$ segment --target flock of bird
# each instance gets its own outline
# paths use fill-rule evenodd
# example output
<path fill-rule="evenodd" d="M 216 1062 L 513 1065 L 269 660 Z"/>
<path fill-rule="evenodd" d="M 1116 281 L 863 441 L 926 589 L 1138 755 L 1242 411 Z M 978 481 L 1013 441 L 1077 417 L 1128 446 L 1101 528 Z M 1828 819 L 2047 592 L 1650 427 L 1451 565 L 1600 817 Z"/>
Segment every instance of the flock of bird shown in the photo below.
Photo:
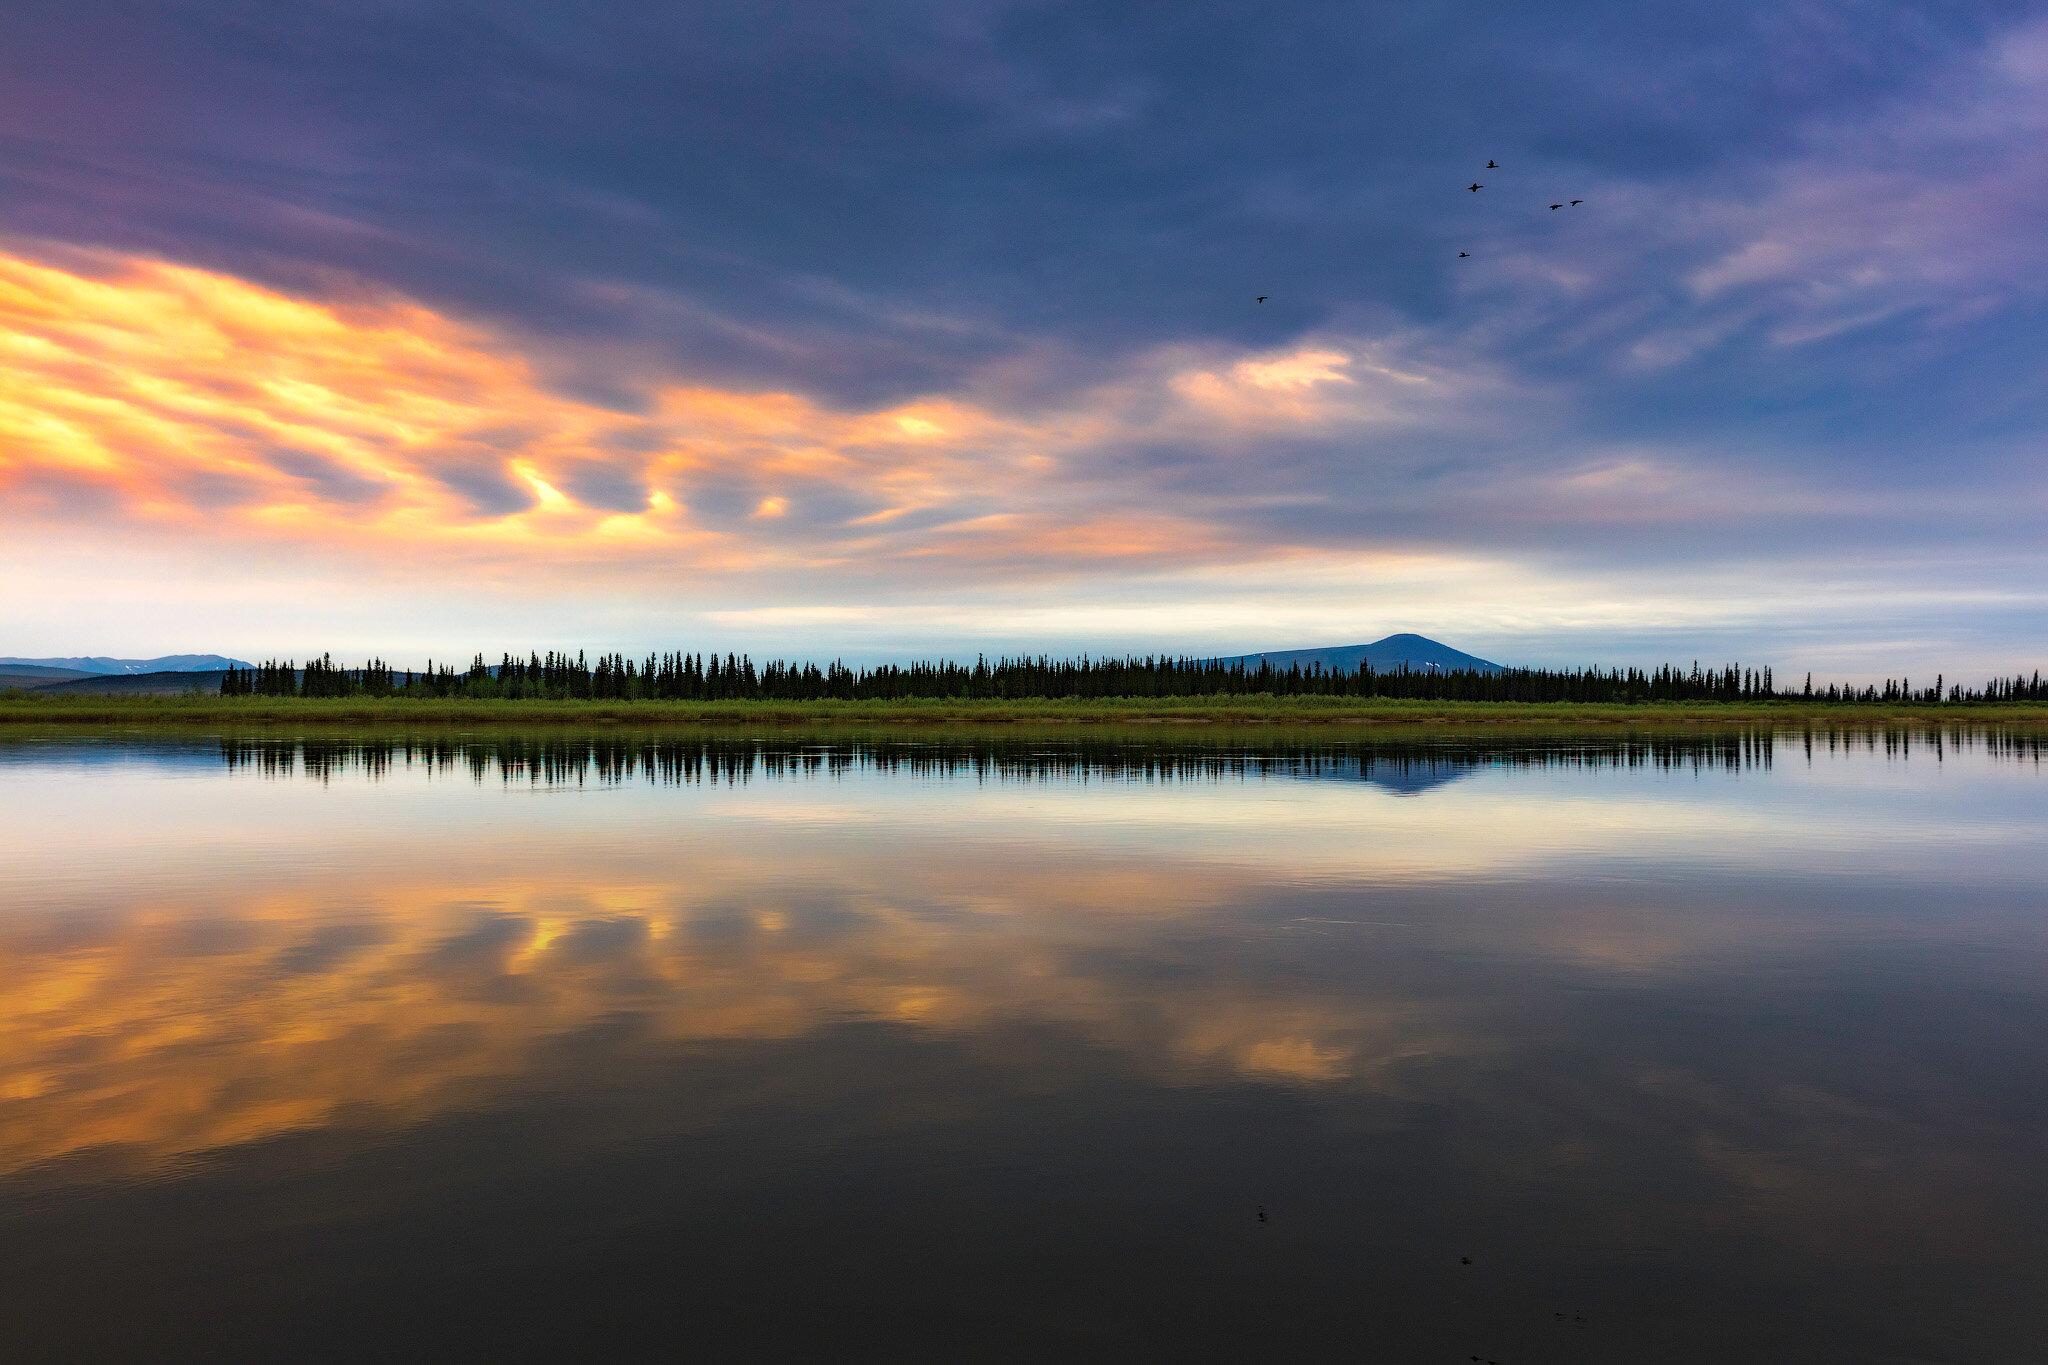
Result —
<path fill-rule="evenodd" d="M 1571 199 L 1549 204 L 1548 207 L 1552 212 L 1565 207 L 1577 207 L 1584 203 L 1584 199 Z M 1484 182 L 1475 181 L 1467 187 L 1468 191 L 1475 194 L 1486 188 Z M 1490 158 L 1484 169 L 1493 170 L 1499 169 L 1498 163 Z M 1471 252 L 1462 250 L 1457 254 L 1460 259 L 1470 258 Z"/>
<path fill-rule="evenodd" d="M 1565 207 L 1577 207 L 1583 204 L 1585 200 L 1576 198 L 1548 204 L 1549 210 L 1555 211 Z M 1476 181 L 1466 187 L 1468 191 L 1475 194 L 1486 188 L 1485 183 Z M 1489 159 L 1484 169 L 1491 170 L 1501 169 L 1496 161 Z M 1458 259 L 1465 259 L 1471 256 L 1471 252 L 1462 250 L 1458 252 Z M 1256 302 L 1262 304 L 1271 296 L 1256 296 Z"/>
<path fill-rule="evenodd" d="M 1549 204 L 1549 209 L 1553 211 L 1569 206 L 1575 207 L 1585 203 L 1583 199 L 1572 199 L 1562 202 Z M 1486 187 L 1484 182 L 1475 182 L 1466 188 L 1471 192 L 1476 193 Z M 1486 169 L 1499 169 L 1498 164 L 1490 159 L 1487 165 Z M 1466 256 L 1471 253 L 1461 252 L 1460 256 Z"/>

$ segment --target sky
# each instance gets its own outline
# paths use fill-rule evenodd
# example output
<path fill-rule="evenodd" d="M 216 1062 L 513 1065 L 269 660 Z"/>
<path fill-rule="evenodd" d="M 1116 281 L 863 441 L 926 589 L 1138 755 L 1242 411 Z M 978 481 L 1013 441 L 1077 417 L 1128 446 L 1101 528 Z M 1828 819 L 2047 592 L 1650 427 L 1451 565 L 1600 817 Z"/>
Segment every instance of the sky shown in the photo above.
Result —
<path fill-rule="evenodd" d="M 1081 4 L 960 0 L 807 3 L 9 0 L 0 65 L 0 654 L 460 657 L 477 650 L 706 648 L 856 659 L 1004 651 L 1221 653 L 1345 644 L 1413 630 L 1510 664 L 1737 661 L 1837 677 L 2030 670 L 2048 661 L 2048 4 L 1949 3 Z"/>

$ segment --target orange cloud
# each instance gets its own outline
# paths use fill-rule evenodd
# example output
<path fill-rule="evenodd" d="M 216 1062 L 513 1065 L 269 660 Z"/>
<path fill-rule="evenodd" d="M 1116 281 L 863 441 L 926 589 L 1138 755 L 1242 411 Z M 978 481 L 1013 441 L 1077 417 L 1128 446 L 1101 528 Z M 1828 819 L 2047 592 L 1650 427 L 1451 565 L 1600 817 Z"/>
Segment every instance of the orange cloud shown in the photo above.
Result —
<path fill-rule="evenodd" d="M 1096 394 L 1097 409 L 1026 420 L 936 396 L 871 412 L 835 412 L 794 393 L 742 393 L 679 382 L 653 393 L 644 412 L 620 412 L 549 390 L 528 360 L 502 339 L 400 298 L 346 305 L 296 299 L 233 277 L 153 260 L 102 257 L 68 268 L 0 253 L 0 482 L 16 523 L 121 520 L 219 542 L 381 545 L 383 554 L 595 561 L 630 558 L 735 571 L 936 556 L 1005 567 L 1046 560 L 1183 562 L 1224 552 L 1229 538 L 1198 516 L 1145 505 L 1135 514 L 1091 484 L 1090 453 L 1149 424 L 1199 419 L 1204 393 L 1165 375 L 1132 420 L 1130 392 Z M 1233 370 L 1234 389 L 1279 394 L 1282 418 L 1301 408 L 1304 391 L 1344 380 L 1340 354 L 1308 352 Z"/>
<path fill-rule="evenodd" d="M 547 392 L 524 360 L 471 329 L 404 301 L 347 309 L 295 300 L 229 277 L 161 263 L 123 260 L 96 277 L 0 256 L 0 473 L 10 484 L 85 485 L 113 495 L 128 514 L 149 520 L 240 524 L 253 531 L 314 534 L 337 523 L 415 541 L 422 537 L 546 545 L 648 536 L 685 546 L 714 534 L 686 514 L 690 486 L 710 476 L 763 489 L 760 500 L 783 502 L 782 484 L 820 478 L 859 485 L 889 505 L 945 499 L 951 470 L 935 435 L 973 436 L 991 425 L 983 415 L 928 402 L 877 414 L 834 415 L 790 394 L 744 395 L 678 386 L 663 394 L 653 417 L 619 413 Z"/>
<path fill-rule="evenodd" d="M 1367 349 L 1307 346 L 1252 357 L 1165 351 L 1051 411 L 1019 414 L 937 395 L 871 411 L 838 411 L 791 392 L 737 392 L 675 378 L 626 412 L 555 391 L 510 340 L 398 297 L 339 303 L 297 298 L 233 277 L 156 260 L 70 253 L 63 265 L 0 251 L 0 514 L 16 533 L 52 527 L 68 546 L 136 528 L 211 551 L 340 551 L 384 565 L 450 565 L 522 575 L 532 566 L 674 583 L 828 571 L 928 581 L 935 560 L 951 577 L 1018 582 L 1105 567 L 1151 572 L 1291 557 L 1307 548 L 1275 542 L 1272 525 L 1241 529 L 1246 443 L 1268 433 L 1386 422 L 1414 394 L 1441 401 L 1445 385 L 1383 367 Z M 1166 467 L 1145 451 L 1172 450 Z"/>
<path fill-rule="evenodd" d="M 1432 384 L 1430 377 L 1401 371 L 1376 363 L 1370 357 L 1308 346 L 1291 352 L 1241 360 L 1223 369 L 1187 369 L 1170 379 L 1171 389 L 1204 416 L 1223 419 L 1235 425 L 1287 426 L 1385 421 L 1398 415 L 1402 400 Z M 1373 382 L 1362 385 L 1360 372 Z"/>

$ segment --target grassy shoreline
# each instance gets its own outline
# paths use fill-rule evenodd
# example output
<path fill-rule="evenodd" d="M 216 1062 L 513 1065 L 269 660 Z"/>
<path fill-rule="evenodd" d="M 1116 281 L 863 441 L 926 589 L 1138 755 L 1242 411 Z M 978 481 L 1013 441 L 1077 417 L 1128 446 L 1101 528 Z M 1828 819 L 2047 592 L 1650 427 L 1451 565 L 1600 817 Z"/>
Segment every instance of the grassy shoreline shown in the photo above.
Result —
<path fill-rule="evenodd" d="M 563 702 L 401 698 L 41 697 L 0 695 L 0 729 L 19 726 L 230 727 L 253 729 L 358 726 L 390 727 L 486 725 L 496 728 L 614 726 L 770 725 L 779 727 L 888 726 L 980 724 L 1165 724 L 1661 726 L 1816 726 L 1962 723 L 2048 726 L 2048 703 L 1921 704 L 1817 703 L 1797 698 L 1770 701 L 1610 704 L 1417 701 L 1361 698 L 1244 696 L 1150 699 L 983 701 L 929 699 L 902 701 Z"/>

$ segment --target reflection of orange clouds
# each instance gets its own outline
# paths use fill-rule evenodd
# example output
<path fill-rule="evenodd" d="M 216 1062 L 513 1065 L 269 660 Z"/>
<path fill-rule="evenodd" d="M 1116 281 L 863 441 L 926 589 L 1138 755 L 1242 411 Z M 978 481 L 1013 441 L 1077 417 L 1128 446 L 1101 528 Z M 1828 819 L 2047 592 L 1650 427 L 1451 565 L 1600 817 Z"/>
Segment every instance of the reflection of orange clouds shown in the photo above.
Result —
<path fill-rule="evenodd" d="M 1098 395 L 1109 410 L 1021 420 L 935 396 L 872 412 L 837 412 L 790 393 L 738 393 L 678 382 L 652 393 L 644 412 L 616 411 L 549 391 L 525 358 L 503 340 L 401 299 L 340 306 L 309 302 L 215 273 L 148 260 L 99 258 L 87 273 L 0 254 L 0 481 L 16 518 L 76 519 L 88 506 L 160 527 L 252 541 L 379 543 L 395 555 L 544 555 L 581 563 L 615 554 L 732 570 L 929 554 L 993 564 L 1036 558 L 1199 559 L 1222 548 L 1215 529 L 1170 512 L 1122 513 L 1075 469 L 1106 445 L 1143 433 L 1112 411 L 1130 406 L 1130 393 Z M 1306 353 L 1233 370 L 1234 391 L 1271 395 L 1283 420 L 1319 386 L 1342 380 L 1334 354 Z M 1181 384 L 1179 413 L 1199 414 Z"/>
<path fill-rule="evenodd" d="M 516 1085 L 548 1040 L 631 1014 L 652 1042 L 790 1038 L 852 1017 L 946 1032 L 1022 1015 L 1072 1026 L 1170 1077 L 1226 1070 L 1254 1079 L 1316 1085 L 1363 1073 L 1382 1060 L 1449 1040 L 1355 994 L 1304 997 L 1279 985 L 1203 979 L 1160 988 L 1080 966 L 1105 945 L 1148 933 L 1163 908 L 1200 916 L 1185 870 L 1142 867 L 1064 875 L 1021 867 L 963 905 L 946 870 L 840 869 L 829 931 L 817 928 L 818 883 L 786 902 L 751 861 L 698 862 L 686 884 L 555 882 L 393 881 L 350 886 L 351 913 L 337 917 L 298 893 L 255 893 L 212 910 L 136 910 L 62 952 L 29 951 L 0 939 L 0 1172 L 92 1149 L 119 1149 L 144 1165 L 333 1121 L 408 1124 Z M 726 906 L 750 906 L 736 923 Z"/>

